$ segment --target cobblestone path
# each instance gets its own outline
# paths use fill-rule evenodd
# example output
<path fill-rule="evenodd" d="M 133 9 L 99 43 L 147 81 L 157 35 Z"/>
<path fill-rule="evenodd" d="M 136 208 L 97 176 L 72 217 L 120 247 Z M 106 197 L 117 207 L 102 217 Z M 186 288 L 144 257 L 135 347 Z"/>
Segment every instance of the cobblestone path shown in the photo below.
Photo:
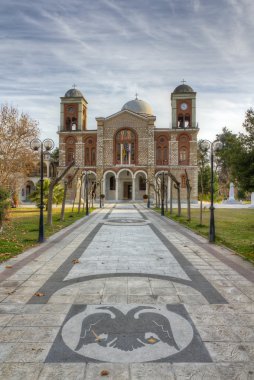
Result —
<path fill-rule="evenodd" d="M 160 379 L 196 379 L 213 380 L 254 379 L 254 267 L 224 248 L 209 244 L 206 240 L 183 228 L 140 205 L 120 204 L 99 210 L 57 234 L 39 247 L 34 248 L 0 266 L 0 379 L 87 379 L 95 380 L 103 378 L 119 380 Z"/>

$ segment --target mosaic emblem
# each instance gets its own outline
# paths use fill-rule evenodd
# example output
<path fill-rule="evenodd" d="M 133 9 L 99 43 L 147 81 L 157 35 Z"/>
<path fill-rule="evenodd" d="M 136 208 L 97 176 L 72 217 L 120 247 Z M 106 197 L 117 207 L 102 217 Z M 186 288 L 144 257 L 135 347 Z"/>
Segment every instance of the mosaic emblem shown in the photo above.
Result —
<path fill-rule="evenodd" d="M 167 360 L 170 356 L 179 354 L 195 340 L 193 326 L 189 320 L 177 312 L 168 309 L 174 309 L 173 305 L 164 306 L 128 305 L 107 306 L 97 305 L 75 305 L 72 308 L 62 328 L 57 337 L 46 361 L 49 362 L 60 362 L 66 360 L 71 362 L 80 361 L 95 361 L 118 362 L 126 363 L 131 362 L 142 362 Z M 181 305 L 177 305 L 177 309 L 181 309 Z"/>

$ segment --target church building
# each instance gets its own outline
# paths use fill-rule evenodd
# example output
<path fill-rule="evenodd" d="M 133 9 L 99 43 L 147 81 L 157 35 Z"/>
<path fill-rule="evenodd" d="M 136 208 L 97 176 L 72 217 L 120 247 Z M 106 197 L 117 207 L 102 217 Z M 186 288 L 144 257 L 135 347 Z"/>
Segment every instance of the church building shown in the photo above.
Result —
<path fill-rule="evenodd" d="M 77 180 L 84 173 L 89 173 L 91 180 L 96 186 L 96 195 L 105 194 L 105 201 L 141 201 L 146 193 L 153 199 L 156 192 L 156 183 L 164 171 L 167 184 L 167 199 L 169 199 L 171 177 L 165 174 L 169 172 L 180 182 L 181 190 L 181 200 L 186 202 L 186 172 L 190 182 L 192 202 L 197 202 L 198 192 L 197 140 L 198 129 L 196 119 L 196 92 L 189 86 L 184 83 L 175 88 L 171 95 L 171 104 L 172 122 L 169 126 L 162 128 L 156 126 L 156 117 L 153 113 L 152 107 L 146 102 L 137 98 L 126 102 L 118 112 L 108 116 L 100 116 L 96 118 L 97 124 L 97 129 L 90 129 L 87 123 L 87 115 L 88 103 L 81 91 L 76 88 L 69 89 L 63 98 L 61 96 L 59 139 L 59 171 L 63 170 L 69 163 L 75 160 L 75 165 L 68 174 L 69 183 L 68 188 L 68 200 L 74 200 L 77 189 Z M 176 189 L 171 185 L 173 201 L 177 196 Z M 77 167 L 80 173 L 71 181 Z"/>

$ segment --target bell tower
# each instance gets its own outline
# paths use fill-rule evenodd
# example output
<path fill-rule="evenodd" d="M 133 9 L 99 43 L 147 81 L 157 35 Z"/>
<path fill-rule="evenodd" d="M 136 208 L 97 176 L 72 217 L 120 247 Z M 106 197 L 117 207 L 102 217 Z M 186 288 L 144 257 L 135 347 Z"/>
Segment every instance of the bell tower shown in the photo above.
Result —
<path fill-rule="evenodd" d="M 69 89 L 61 99 L 60 108 L 60 127 L 58 132 L 59 136 L 59 167 L 65 167 L 75 159 L 75 166 L 82 166 L 84 162 L 84 157 L 83 138 L 87 129 L 87 101 L 81 92 L 74 85 L 73 88 Z"/>
<path fill-rule="evenodd" d="M 87 102 L 82 93 L 75 86 L 66 92 L 64 97 L 61 97 L 60 132 L 72 132 L 79 131 L 79 132 L 87 130 Z"/>
<path fill-rule="evenodd" d="M 172 120 L 172 129 L 191 129 L 197 127 L 196 122 L 196 93 L 190 86 L 186 85 L 184 79 L 181 85 L 177 86 L 171 95 Z"/>

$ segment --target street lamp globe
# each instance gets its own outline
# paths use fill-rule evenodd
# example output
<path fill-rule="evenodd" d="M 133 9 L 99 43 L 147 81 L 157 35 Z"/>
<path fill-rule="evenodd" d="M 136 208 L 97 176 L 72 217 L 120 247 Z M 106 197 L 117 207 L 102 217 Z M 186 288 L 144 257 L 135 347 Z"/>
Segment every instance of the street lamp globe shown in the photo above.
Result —
<path fill-rule="evenodd" d="M 31 149 L 35 151 L 38 151 L 39 150 L 41 146 L 41 142 L 40 139 L 36 138 L 34 139 L 30 142 Z"/>
<path fill-rule="evenodd" d="M 209 149 L 211 144 L 210 141 L 206 140 L 202 140 L 201 143 L 201 148 L 205 150 L 208 150 Z"/>
<path fill-rule="evenodd" d="M 43 146 L 46 151 L 49 151 L 53 149 L 54 145 L 54 143 L 52 139 L 48 139 L 48 138 L 43 141 Z"/>
<path fill-rule="evenodd" d="M 214 141 L 213 145 L 213 149 L 215 153 L 216 152 L 220 151 L 223 147 L 223 143 L 220 141 Z"/>

